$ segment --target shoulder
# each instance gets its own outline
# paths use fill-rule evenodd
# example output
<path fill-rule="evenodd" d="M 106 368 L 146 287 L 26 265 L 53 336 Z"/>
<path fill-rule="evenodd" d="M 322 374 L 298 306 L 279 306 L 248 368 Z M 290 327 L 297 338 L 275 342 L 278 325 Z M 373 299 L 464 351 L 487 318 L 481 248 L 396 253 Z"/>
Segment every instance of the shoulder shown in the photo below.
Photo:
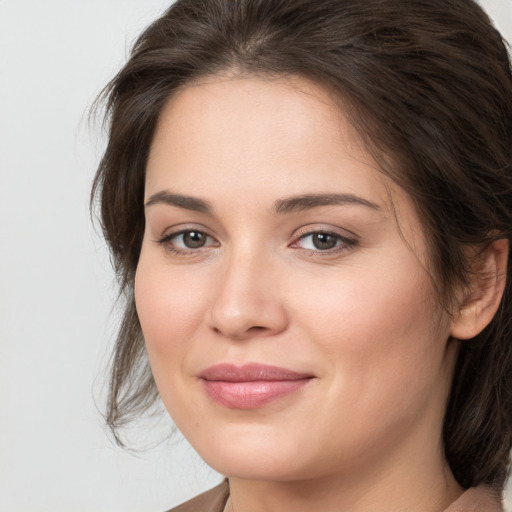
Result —
<path fill-rule="evenodd" d="M 221 484 L 168 511 L 166 512 L 223 512 L 229 493 L 229 488 L 228 481 L 224 480 Z"/>

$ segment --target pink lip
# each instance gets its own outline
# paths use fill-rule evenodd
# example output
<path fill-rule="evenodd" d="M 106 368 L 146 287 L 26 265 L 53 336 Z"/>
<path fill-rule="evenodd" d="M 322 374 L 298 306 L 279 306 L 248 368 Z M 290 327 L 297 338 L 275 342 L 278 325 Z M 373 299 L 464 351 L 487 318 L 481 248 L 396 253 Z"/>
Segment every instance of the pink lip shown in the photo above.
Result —
<path fill-rule="evenodd" d="M 296 391 L 311 381 L 314 377 L 310 374 L 298 373 L 288 369 L 269 365 L 254 363 L 238 366 L 226 363 L 222 363 L 208 368 L 200 373 L 199 377 L 203 382 L 208 396 L 218 403 L 230 408 L 245 409 L 255 409 Z"/>

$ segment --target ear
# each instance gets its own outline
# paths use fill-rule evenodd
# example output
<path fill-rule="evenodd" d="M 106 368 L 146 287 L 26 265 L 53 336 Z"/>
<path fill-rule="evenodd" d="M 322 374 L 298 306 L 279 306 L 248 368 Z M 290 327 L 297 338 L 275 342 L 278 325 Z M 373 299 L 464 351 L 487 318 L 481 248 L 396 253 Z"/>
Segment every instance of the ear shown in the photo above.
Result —
<path fill-rule="evenodd" d="M 470 339 L 480 333 L 491 321 L 498 309 L 505 287 L 509 246 L 508 240 L 500 239 L 490 244 L 484 251 L 476 255 L 472 269 L 473 273 L 469 288 L 453 316 L 450 333 L 453 338 L 460 339 Z"/>

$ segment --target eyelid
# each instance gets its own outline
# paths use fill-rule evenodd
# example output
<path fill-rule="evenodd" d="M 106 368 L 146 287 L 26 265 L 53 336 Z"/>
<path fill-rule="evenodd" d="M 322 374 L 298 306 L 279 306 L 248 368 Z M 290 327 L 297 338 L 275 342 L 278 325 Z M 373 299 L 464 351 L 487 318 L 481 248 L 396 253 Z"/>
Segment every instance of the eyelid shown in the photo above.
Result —
<path fill-rule="evenodd" d="M 321 224 L 309 224 L 298 229 L 293 235 L 293 237 L 295 240 L 307 235 L 318 233 L 325 233 L 330 234 L 341 237 L 342 239 L 353 240 L 357 240 L 358 236 L 354 233 L 346 228 L 341 228 L 336 226 Z"/>
<path fill-rule="evenodd" d="M 293 235 L 293 241 L 287 246 L 311 254 L 317 254 L 327 256 L 338 252 L 345 251 L 358 244 L 358 237 L 351 232 L 338 228 L 322 226 L 313 226 L 309 225 L 301 228 Z M 216 237 L 211 234 L 208 229 L 203 226 L 191 225 L 186 226 L 180 225 L 166 230 L 166 233 L 154 240 L 155 243 L 162 246 L 169 252 L 180 255 L 197 255 L 212 248 L 219 247 L 220 243 Z M 301 247 L 299 242 L 314 234 L 326 234 L 336 238 L 337 242 L 334 247 L 325 249 L 318 249 Z M 203 234 L 207 237 L 207 242 L 202 246 L 194 248 L 180 247 L 173 243 L 173 240 L 181 235 L 191 232 L 195 232 Z"/>
<path fill-rule="evenodd" d="M 300 229 L 299 232 L 294 235 L 293 240 L 290 247 L 299 249 L 314 254 L 327 255 L 346 250 L 358 244 L 358 237 L 354 234 L 345 230 L 344 233 L 340 233 L 340 231 L 332 227 L 320 227 L 322 226 L 315 227 L 310 226 Z M 319 249 L 309 249 L 298 246 L 299 241 L 316 234 L 327 234 L 335 237 L 340 241 L 332 248 L 323 250 Z"/>
<path fill-rule="evenodd" d="M 218 247 L 220 244 L 216 237 L 209 233 L 207 229 L 202 226 L 185 226 L 182 225 L 166 230 L 164 234 L 154 240 L 155 243 L 164 247 L 169 252 L 180 255 L 197 254 L 206 250 L 212 247 Z M 190 232 L 194 232 L 204 234 L 206 237 L 214 242 L 197 248 L 178 247 L 172 243 L 173 239 Z"/>
<path fill-rule="evenodd" d="M 191 221 L 193 222 L 181 222 L 174 224 L 170 225 L 166 225 L 165 228 L 158 229 L 159 234 L 155 233 L 155 237 L 159 240 L 176 236 L 185 232 L 195 231 L 203 233 L 213 238 L 217 238 L 211 233 L 211 229 L 200 223 L 198 223 Z"/>

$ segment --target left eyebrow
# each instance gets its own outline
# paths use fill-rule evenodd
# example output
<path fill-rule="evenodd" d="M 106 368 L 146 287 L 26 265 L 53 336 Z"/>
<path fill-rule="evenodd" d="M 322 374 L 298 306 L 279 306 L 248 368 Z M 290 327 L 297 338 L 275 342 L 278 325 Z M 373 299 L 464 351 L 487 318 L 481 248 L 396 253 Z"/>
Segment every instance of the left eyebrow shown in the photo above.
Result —
<path fill-rule="evenodd" d="M 309 194 L 276 200 L 271 211 L 276 214 L 284 214 L 292 212 L 303 211 L 322 206 L 341 205 L 361 205 L 375 210 L 379 210 L 381 206 L 353 194 Z"/>

